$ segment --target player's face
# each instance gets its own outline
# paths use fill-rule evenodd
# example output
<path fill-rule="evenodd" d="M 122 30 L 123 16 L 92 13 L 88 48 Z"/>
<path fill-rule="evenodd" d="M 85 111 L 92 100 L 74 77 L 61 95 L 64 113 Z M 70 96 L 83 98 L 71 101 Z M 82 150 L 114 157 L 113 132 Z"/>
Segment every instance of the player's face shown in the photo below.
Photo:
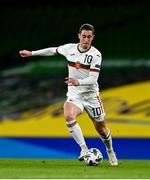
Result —
<path fill-rule="evenodd" d="M 94 38 L 94 35 L 92 31 L 90 30 L 82 30 L 81 33 L 78 33 L 78 37 L 80 41 L 79 42 L 81 48 L 86 49 L 90 48 L 92 42 Z"/>

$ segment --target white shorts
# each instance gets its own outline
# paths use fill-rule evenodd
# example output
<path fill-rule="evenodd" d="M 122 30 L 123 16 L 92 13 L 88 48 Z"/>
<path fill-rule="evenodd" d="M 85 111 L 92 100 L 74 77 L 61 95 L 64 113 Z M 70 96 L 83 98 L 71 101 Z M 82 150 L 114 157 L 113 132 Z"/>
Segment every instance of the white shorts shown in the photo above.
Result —
<path fill-rule="evenodd" d="M 99 96 L 95 97 L 85 98 L 86 99 L 82 98 L 76 96 L 76 98 L 73 96 L 68 96 L 67 100 L 65 101 L 68 102 L 72 103 L 74 104 L 81 109 L 81 111 L 85 110 L 91 118 L 92 119 L 98 122 L 104 121 L 104 118 L 105 114 L 103 105 Z"/>

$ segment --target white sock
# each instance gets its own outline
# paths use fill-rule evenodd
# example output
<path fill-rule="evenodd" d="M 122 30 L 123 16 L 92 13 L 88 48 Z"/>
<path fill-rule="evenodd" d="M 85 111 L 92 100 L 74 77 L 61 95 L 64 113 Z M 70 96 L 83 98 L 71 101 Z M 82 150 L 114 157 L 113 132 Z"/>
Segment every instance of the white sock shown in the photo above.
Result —
<path fill-rule="evenodd" d="M 76 124 L 76 120 L 72 120 L 74 121 L 70 121 L 69 123 L 67 122 L 68 129 L 72 135 L 72 136 L 77 143 L 81 147 L 81 151 L 82 149 L 83 151 L 88 149 L 85 142 L 82 132 L 82 131 L 79 125 L 78 124 L 77 122 Z"/>
<path fill-rule="evenodd" d="M 101 135 L 101 138 L 104 143 L 106 147 L 106 150 L 109 151 L 113 150 L 112 141 L 112 139 L 109 128 L 108 131 L 108 135 L 106 137 L 102 137 Z"/>

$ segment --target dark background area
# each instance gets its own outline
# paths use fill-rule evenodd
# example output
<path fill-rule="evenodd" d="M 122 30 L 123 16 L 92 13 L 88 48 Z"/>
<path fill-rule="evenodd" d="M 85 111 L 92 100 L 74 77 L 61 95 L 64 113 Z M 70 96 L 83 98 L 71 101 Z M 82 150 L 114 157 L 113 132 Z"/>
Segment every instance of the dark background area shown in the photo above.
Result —
<path fill-rule="evenodd" d="M 46 0 L 40 1 L 30 0 L 23 1 L 11 0 L 2 0 L 0 3 L 0 23 L 1 21 L 0 36 L 1 41 L 0 50 L 0 68 L 4 68 L 10 66 L 20 63 L 20 59 L 18 57 L 18 51 L 25 48 L 34 50 L 51 46 L 56 46 L 70 42 L 78 42 L 77 33 L 80 25 L 87 22 L 94 25 L 96 32 L 96 37 L 93 44 L 102 52 L 104 59 L 113 58 L 122 59 L 130 58 L 134 59 L 141 58 L 149 58 L 150 55 L 149 48 L 150 35 L 149 37 L 150 27 L 149 23 L 150 21 L 149 1 L 130 0 L 118 0 L 114 1 L 110 0 L 107 1 L 103 0 L 97 1 L 99 2 L 89 0 L 87 1 L 69 1 L 61 0 L 63 1 Z"/>

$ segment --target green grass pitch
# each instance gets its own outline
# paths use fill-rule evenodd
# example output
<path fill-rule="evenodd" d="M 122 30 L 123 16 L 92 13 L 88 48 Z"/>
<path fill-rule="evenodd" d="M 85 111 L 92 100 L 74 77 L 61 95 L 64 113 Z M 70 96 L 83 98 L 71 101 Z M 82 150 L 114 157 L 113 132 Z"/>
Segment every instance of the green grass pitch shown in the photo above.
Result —
<path fill-rule="evenodd" d="M 20 159 L 0 159 L 0 179 L 18 179 L 16 178 L 25 179 L 40 179 L 44 178 L 53 179 L 72 179 L 70 178 L 79 179 L 133 179 L 135 178 L 140 179 L 146 179 L 150 178 L 150 161 L 148 160 L 121 160 L 119 161 L 119 165 L 116 167 L 111 167 L 108 163 L 108 161 L 104 160 L 103 161 L 101 165 L 95 167 L 93 166 L 88 166 L 84 164 L 84 163 L 74 159 Z"/>

